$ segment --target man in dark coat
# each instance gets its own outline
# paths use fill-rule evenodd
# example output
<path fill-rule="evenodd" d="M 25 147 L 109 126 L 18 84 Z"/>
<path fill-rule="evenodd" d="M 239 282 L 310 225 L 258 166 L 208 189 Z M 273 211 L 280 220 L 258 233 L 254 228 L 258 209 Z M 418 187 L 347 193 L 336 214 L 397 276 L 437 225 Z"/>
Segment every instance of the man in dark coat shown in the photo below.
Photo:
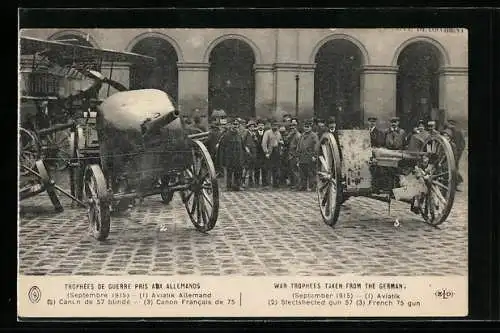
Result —
<path fill-rule="evenodd" d="M 251 187 L 257 186 L 258 182 L 256 182 L 255 175 L 255 171 L 257 168 L 257 143 L 258 141 L 256 133 L 256 124 L 254 120 L 249 120 L 247 126 L 247 130 L 246 134 L 243 138 L 243 142 L 245 147 L 245 153 L 246 151 L 245 159 L 246 171 L 248 178 L 248 186 Z"/>
<path fill-rule="evenodd" d="M 316 160 L 319 146 L 319 142 L 318 135 L 312 131 L 312 122 L 307 122 L 304 126 L 304 132 L 300 138 L 297 146 L 298 164 L 300 175 L 300 185 L 298 189 L 300 191 L 306 191 L 308 183 L 313 191 L 315 185 L 314 173 Z"/>
<path fill-rule="evenodd" d="M 407 150 L 414 151 L 419 151 L 422 149 L 423 145 L 428 137 L 429 133 L 428 132 L 425 128 L 423 120 L 419 120 L 418 126 L 414 128 L 413 133 L 410 137 L 408 141 L 408 143 Z"/>
<path fill-rule="evenodd" d="M 194 127 L 198 128 L 201 132 L 206 132 L 206 130 L 205 126 L 202 125 L 200 116 L 195 116 L 193 119 L 194 123 Z"/>
<path fill-rule="evenodd" d="M 384 135 L 383 131 L 378 128 L 377 127 L 377 118 L 372 116 L 368 118 L 368 122 L 369 124 L 368 128 L 370 132 L 371 146 L 374 147 L 382 147 L 384 144 Z"/>
<path fill-rule="evenodd" d="M 264 151 L 262 147 L 262 143 L 265 130 L 265 122 L 262 120 L 257 121 L 257 126 L 255 135 L 256 145 L 256 167 L 254 173 L 254 179 L 258 187 L 261 179 L 262 174 L 262 186 L 268 186 L 269 183 L 268 178 L 267 159 L 266 159 Z"/>
<path fill-rule="evenodd" d="M 399 127 L 399 117 L 392 117 L 391 120 L 391 124 L 390 128 L 386 131 L 385 136 L 385 148 L 393 150 L 401 150 L 404 148 L 405 144 L 406 133 L 403 129 Z"/>
<path fill-rule="evenodd" d="M 236 118 L 221 139 L 219 148 L 221 155 L 222 165 L 226 167 L 227 173 L 226 183 L 228 192 L 232 190 L 237 191 L 241 191 L 241 182 L 244 158 L 244 152 L 243 141 L 239 129 L 239 122 Z"/>
<path fill-rule="evenodd" d="M 224 176 L 224 172 L 221 157 L 219 150 L 219 143 L 224 134 L 226 130 L 226 126 L 227 120 L 224 116 L 220 118 L 215 118 L 211 126 L 210 131 L 207 142 L 207 148 L 214 162 L 217 174 L 219 178 Z"/>
<path fill-rule="evenodd" d="M 328 129 L 326 125 L 324 120 L 322 119 L 317 119 L 317 134 L 318 138 L 321 138 L 322 135 L 328 131 Z"/>
<path fill-rule="evenodd" d="M 285 140 L 288 146 L 288 152 L 287 161 L 289 173 L 290 187 L 294 188 L 298 186 L 299 178 L 299 171 L 297 165 L 298 161 L 297 148 L 301 135 L 298 129 L 298 120 L 295 118 L 293 118 L 289 126 L 289 131 L 287 139 Z"/>

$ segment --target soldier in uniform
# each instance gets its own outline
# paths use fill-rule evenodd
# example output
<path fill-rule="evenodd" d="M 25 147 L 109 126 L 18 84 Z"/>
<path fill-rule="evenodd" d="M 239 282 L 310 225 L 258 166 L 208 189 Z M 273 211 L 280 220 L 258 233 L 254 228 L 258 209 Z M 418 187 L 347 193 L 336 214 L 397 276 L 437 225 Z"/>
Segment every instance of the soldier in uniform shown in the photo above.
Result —
<path fill-rule="evenodd" d="M 289 153 L 288 148 L 288 134 L 289 130 L 288 126 L 289 124 L 283 121 L 279 126 L 279 131 L 281 135 L 282 140 L 282 144 L 280 144 L 280 159 L 279 182 L 280 186 L 286 186 L 289 178 L 289 174 L 288 157 Z M 283 119 L 287 119 L 289 115 L 285 115 Z"/>
<path fill-rule="evenodd" d="M 262 177 L 262 186 L 268 186 L 268 173 L 265 154 L 262 147 L 262 143 L 265 130 L 265 124 L 263 120 L 259 120 L 257 123 L 256 134 L 255 132 L 256 148 L 257 153 L 256 156 L 256 167 L 254 173 L 254 179 L 258 187 L 259 184 Z"/>
<path fill-rule="evenodd" d="M 242 178 L 242 187 L 246 187 L 247 183 L 247 178 L 249 179 L 251 173 L 253 179 L 253 161 L 255 158 L 255 144 L 250 132 L 244 119 L 239 119 L 239 131 L 242 138 L 244 153 L 243 169 Z"/>
<path fill-rule="evenodd" d="M 368 128 L 370 132 L 371 146 L 374 147 L 382 147 L 384 144 L 384 132 L 377 128 L 377 118 L 372 116 L 368 118 L 369 127 Z"/>
<path fill-rule="evenodd" d="M 300 184 L 298 190 L 301 191 L 306 191 L 308 182 L 312 191 L 315 186 L 315 179 L 314 174 L 315 166 L 319 144 L 318 135 L 312 131 L 312 122 L 308 122 L 304 124 L 304 132 L 301 136 L 298 143 L 297 148 L 298 162 L 298 166 L 300 174 Z"/>
<path fill-rule="evenodd" d="M 420 120 L 417 127 L 415 127 L 413 133 L 410 137 L 408 141 L 407 151 L 408 150 L 415 151 L 420 151 L 424 144 L 426 139 L 427 139 L 429 134 L 427 130 L 425 129 L 423 120 Z"/>
<path fill-rule="evenodd" d="M 393 150 L 401 150 L 404 148 L 405 144 L 406 133 L 403 129 L 399 127 L 399 117 L 392 117 L 391 120 L 391 124 L 390 128 L 386 131 L 385 136 L 385 148 Z"/>
<path fill-rule="evenodd" d="M 318 138 L 322 138 L 321 137 L 324 133 L 328 131 L 328 129 L 326 125 L 324 120 L 322 119 L 317 119 L 317 132 Z"/>
<path fill-rule="evenodd" d="M 298 129 L 298 121 L 295 117 L 290 122 L 288 135 L 286 139 L 288 153 L 287 157 L 287 161 L 289 174 L 290 187 L 294 188 L 294 187 L 298 186 L 299 174 L 297 165 L 298 161 L 297 148 L 298 144 L 301 134 Z"/>
<path fill-rule="evenodd" d="M 193 118 L 194 122 L 194 127 L 198 128 L 201 132 L 206 132 L 206 130 L 205 126 L 202 125 L 201 121 L 201 117 L 197 115 Z"/>
<path fill-rule="evenodd" d="M 255 170 L 258 168 L 257 159 L 258 141 L 256 127 L 256 122 L 253 120 L 249 120 L 247 126 L 248 132 L 248 136 L 243 140 L 245 144 L 250 150 L 245 152 L 247 152 L 247 161 L 248 187 L 256 187 L 258 184 L 258 180 L 255 176 Z"/>
<path fill-rule="evenodd" d="M 235 118 L 231 124 L 231 125 L 221 139 L 219 149 L 221 156 L 222 165 L 226 167 L 227 173 L 226 186 L 228 191 L 241 191 L 241 182 L 244 158 L 244 150 L 243 141 L 239 129 L 240 122 Z"/>

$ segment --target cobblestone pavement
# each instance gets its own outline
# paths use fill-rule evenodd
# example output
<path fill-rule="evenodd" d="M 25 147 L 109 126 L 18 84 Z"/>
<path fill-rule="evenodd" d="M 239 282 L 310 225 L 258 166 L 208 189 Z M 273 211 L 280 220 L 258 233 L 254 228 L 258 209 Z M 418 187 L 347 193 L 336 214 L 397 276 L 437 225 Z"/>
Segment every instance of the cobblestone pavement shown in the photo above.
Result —
<path fill-rule="evenodd" d="M 142 206 L 136 208 L 127 216 L 112 218 L 111 231 L 108 240 L 100 243 L 87 233 L 87 219 L 85 210 L 71 207 L 68 200 L 62 199 L 65 209 L 64 213 L 54 214 L 47 196 L 43 195 L 21 202 L 19 242 L 20 274 L 77 275 L 118 275 L 137 274 L 160 275 L 190 274 L 201 275 L 330 275 L 348 274 L 367 275 L 432 275 L 467 274 L 467 206 L 467 188 L 458 193 L 450 216 L 438 229 L 425 225 L 420 217 L 410 212 L 408 205 L 396 202 L 391 205 L 391 216 L 388 215 L 387 205 L 367 198 L 354 198 L 347 201 L 335 229 L 322 222 L 315 193 L 305 192 L 251 190 L 242 192 L 221 192 L 219 219 L 214 229 L 207 234 L 196 232 L 177 194 L 170 205 L 162 205 L 159 196 L 147 198 Z M 395 217 L 402 223 L 398 228 L 393 225 Z"/>

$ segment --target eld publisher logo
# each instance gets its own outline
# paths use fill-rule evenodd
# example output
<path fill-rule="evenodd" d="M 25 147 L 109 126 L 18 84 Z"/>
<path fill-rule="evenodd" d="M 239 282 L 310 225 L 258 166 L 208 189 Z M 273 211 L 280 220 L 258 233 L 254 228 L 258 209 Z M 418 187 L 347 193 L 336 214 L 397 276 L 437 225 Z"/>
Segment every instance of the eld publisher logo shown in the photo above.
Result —
<path fill-rule="evenodd" d="M 39 302 L 41 298 L 41 290 L 36 286 L 34 286 L 30 288 L 28 292 L 28 297 L 30 301 L 30 302 L 35 304 Z"/>
<path fill-rule="evenodd" d="M 445 289 L 439 289 L 434 292 L 435 296 L 442 299 L 449 299 L 454 297 L 455 293 L 454 291 L 443 288 Z"/>

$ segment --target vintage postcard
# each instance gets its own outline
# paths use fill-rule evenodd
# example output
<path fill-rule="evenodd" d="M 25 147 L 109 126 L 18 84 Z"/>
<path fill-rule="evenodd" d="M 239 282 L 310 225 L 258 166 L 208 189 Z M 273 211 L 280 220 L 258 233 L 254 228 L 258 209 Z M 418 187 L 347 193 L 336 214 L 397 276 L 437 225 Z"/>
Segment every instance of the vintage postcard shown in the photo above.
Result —
<path fill-rule="evenodd" d="M 21 29 L 19 33 L 19 119 L 18 318 L 163 317 L 378 317 L 467 316 L 468 306 L 468 31 L 462 28 L 424 29 L 332 29 Z"/>

